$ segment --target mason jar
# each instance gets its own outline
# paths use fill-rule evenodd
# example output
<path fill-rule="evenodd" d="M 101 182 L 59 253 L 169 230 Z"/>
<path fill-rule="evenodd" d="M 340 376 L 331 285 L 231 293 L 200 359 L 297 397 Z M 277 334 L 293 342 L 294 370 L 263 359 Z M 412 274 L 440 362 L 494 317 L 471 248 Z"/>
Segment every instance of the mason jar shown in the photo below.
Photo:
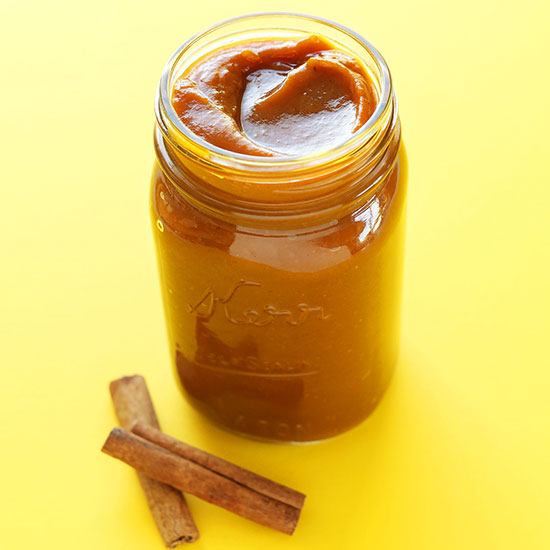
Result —
<path fill-rule="evenodd" d="M 164 69 L 157 94 L 155 138 L 156 160 L 152 181 L 151 211 L 171 358 L 184 394 L 192 406 L 221 427 L 259 439 L 296 442 L 316 441 L 334 436 L 359 424 L 374 410 L 388 386 L 398 356 L 407 170 L 395 95 L 387 65 L 375 48 L 352 30 L 322 18 L 293 14 L 259 14 L 227 20 L 196 35 L 179 48 Z M 262 37 L 306 36 L 312 34 L 321 35 L 362 62 L 378 94 L 374 114 L 350 139 L 335 148 L 306 156 L 264 157 L 245 155 L 221 149 L 199 138 L 181 123 L 170 101 L 174 82 L 191 63 L 231 41 Z"/>

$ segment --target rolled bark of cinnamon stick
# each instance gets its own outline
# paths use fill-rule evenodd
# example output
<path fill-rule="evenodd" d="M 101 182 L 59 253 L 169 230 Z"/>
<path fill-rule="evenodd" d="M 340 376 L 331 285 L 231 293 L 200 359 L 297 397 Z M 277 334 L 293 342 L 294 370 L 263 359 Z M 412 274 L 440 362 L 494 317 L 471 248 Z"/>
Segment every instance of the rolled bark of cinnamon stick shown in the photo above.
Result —
<path fill-rule="evenodd" d="M 125 462 L 150 477 L 217 505 L 248 519 L 288 534 L 293 534 L 300 515 L 300 509 L 255 491 L 149 441 L 121 428 L 113 428 L 103 447 L 102 451 Z"/>
<path fill-rule="evenodd" d="M 138 471 L 138 476 L 152 514 L 156 524 L 166 546 L 172 549 L 184 542 L 192 542 L 198 539 L 199 533 L 184 498 L 181 492 L 171 486 L 150 477 Z M 136 421 L 155 428 L 160 429 L 157 417 L 143 376 L 136 375 L 120 378 L 110 383 L 110 391 L 116 414 L 122 426 L 129 427 Z"/>
<path fill-rule="evenodd" d="M 208 469 L 262 494 L 287 504 L 299 510 L 303 507 L 306 495 L 300 492 L 285 486 L 252 472 L 170 436 L 150 425 L 137 421 L 130 427 L 130 431 L 151 442 Z"/>

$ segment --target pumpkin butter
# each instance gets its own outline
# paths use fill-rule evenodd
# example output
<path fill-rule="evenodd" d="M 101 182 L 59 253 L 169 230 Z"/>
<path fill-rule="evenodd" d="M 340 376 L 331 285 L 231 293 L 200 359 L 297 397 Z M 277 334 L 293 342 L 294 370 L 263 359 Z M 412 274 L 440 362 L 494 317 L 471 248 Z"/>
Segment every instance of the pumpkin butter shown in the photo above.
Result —
<path fill-rule="evenodd" d="M 172 102 L 180 120 L 197 135 L 220 148 L 239 153 L 263 156 L 291 155 L 297 156 L 310 154 L 318 150 L 330 149 L 346 140 L 370 119 L 376 105 L 376 96 L 370 79 L 357 60 L 347 53 L 337 50 L 326 40 L 316 35 L 300 39 L 290 40 L 261 40 L 241 43 L 213 52 L 190 68 L 186 74 L 177 80 L 173 91 Z"/>
<path fill-rule="evenodd" d="M 289 35 L 274 32 L 202 49 L 192 57 L 194 45 L 184 46 L 171 62 L 172 67 L 189 57 L 191 61 L 177 71 L 168 71 L 161 81 L 156 137 L 157 160 L 152 185 L 152 213 L 171 355 L 183 389 L 190 403 L 213 421 L 237 432 L 265 439 L 288 441 L 313 441 L 336 435 L 361 422 L 375 407 L 387 387 L 397 358 L 405 197 L 405 161 L 393 92 L 382 58 L 357 38 L 358 46 L 375 59 L 370 64 L 322 33 Z M 330 33 L 344 32 L 334 25 Z"/>

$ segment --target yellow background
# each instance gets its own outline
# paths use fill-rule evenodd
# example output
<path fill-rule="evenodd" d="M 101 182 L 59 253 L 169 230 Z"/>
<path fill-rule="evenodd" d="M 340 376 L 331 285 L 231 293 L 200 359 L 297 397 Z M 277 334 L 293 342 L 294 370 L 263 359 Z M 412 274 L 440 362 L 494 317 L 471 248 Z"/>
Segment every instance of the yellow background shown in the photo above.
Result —
<path fill-rule="evenodd" d="M 131 468 L 98 452 L 115 419 L 107 392 L 108 381 L 123 374 L 145 374 L 165 431 L 308 493 L 308 500 L 294 537 L 278 534 L 191 497 L 189 503 L 202 535 L 195 550 L 259 549 L 358 549 L 393 550 L 550 548 L 550 394 L 549 327 L 550 182 L 548 167 L 550 12 L 547 2 L 396 0 L 389 2 L 290 1 L 261 4 L 247 0 L 169 1 L 1 1 L 0 6 L 0 52 L 1 249 L 0 528 L 0 548 L 150 550 L 163 548 Z M 147 206 L 152 156 L 153 95 L 163 66 L 173 51 L 192 33 L 223 18 L 260 9 L 296 10 L 325 16 L 352 27 L 378 46 L 390 65 L 398 95 L 411 169 L 406 253 L 402 353 L 392 386 L 375 415 L 354 431 L 321 445 L 294 447 L 251 442 L 220 431 L 200 418 L 180 397 L 170 371 Z"/>

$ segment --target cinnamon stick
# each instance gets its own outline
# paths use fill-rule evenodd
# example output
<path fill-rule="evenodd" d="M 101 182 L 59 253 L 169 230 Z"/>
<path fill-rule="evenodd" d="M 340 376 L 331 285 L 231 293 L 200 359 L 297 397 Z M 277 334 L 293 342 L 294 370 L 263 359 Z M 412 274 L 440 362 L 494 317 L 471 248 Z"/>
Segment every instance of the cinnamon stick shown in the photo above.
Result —
<path fill-rule="evenodd" d="M 303 506 L 306 495 L 300 492 L 275 482 L 202 450 L 174 438 L 147 424 L 137 421 L 131 426 L 130 430 L 141 437 L 193 462 L 264 495 L 285 503 L 300 510 Z"/>
<path fill-rule="evenodd" d="M 300 509 L 255 491 L 164 448 L 121 428 L 113 428 L 101 451 L 125 462 L 152 478 L 177 488 L 253 521 L 288 534 L 293 534 L 300 515 Z"/>
<path fill-rule="evenodd" d="M 138 471 L 139 479 L 153 517 L 166 546 L 172 549 L 184 542 L 192 542 L 198 539 L 199 534 L 184 497 L 181 492 Z M 138 420 L 141 424 L 160 429 L 159 423 L 143 376 L 136 375 L 120 378 L 110 383 L 110 391 L 116 414 L 122 426 L 128 427 Z"/>

